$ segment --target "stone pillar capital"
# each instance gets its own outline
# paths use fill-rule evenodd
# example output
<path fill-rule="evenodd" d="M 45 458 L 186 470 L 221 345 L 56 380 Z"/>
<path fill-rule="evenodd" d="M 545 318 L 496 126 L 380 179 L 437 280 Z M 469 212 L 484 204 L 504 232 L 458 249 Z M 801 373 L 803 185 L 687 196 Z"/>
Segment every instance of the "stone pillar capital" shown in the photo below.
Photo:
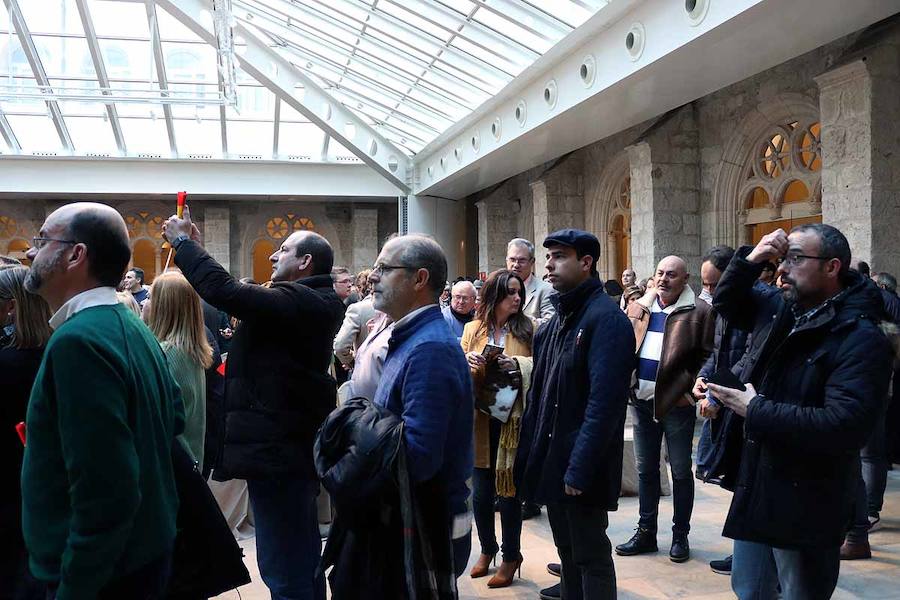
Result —
<path fill-rule="evenodd" d="M 814 79 L 821 91 L 840 86 L 843 86 L 858 80 L 866 78 L 870 75 L 866 62 L 860 59 L 847 63 L 814 77 Z"/>

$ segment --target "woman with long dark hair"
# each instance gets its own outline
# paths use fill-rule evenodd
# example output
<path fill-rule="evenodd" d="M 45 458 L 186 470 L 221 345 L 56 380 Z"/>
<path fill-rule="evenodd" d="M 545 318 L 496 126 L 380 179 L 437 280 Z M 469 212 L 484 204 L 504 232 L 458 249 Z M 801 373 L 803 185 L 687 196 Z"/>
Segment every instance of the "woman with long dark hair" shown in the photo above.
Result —
<path fill-rule="evenodd" d="M 7 491 L 0 496 L 0 541 L 0 598 L 44 598 L 45 588 L 28 574 L 26 551 L 22 535 L 20 482 L 24 447 L 16 432 L 16 425 L 25 421 L 29 397 L 51 330 L 49 323 L 51 313 L 45 299 L 25 291 L 24 280 L 30 269 L 21 265 L 0 269 L 0 379 L 2 392 L 0 406 L 0 480 L 4 481 Z"/>
<path fill-rule="evenodd" d="M 483 286 L 475 319 L 465 326 L 461 343 L 472 373 L 477 405 L 474 429 L 475 455 L 473 502 L 475 522 L 482 551 L 470 574 L 474 579 L 488 574 L 490 565 L 500 548 L 497 543 L 494 527 L 494 503 L 497 498 L 501 515 L 502 561 L 496 574 L 488 582 L 489 587 L 506 587 L 512 583 L 514 574 L 519 571 L 523 560 L 520 549 L 522 519 L 521 504 L 517 499 L 512 475 L 525 399 L 532 364 L 531 355 L 534 324 L 522 311 L 525 304 L 525 286 L 520 277 L 508 270 L 498 270 L 491 274 Z"/>

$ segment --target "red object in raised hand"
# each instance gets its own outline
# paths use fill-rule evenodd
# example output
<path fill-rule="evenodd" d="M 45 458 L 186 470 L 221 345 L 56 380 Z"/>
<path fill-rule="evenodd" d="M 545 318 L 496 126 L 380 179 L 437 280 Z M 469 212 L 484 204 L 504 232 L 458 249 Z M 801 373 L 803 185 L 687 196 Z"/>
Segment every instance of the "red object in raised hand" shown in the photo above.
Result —
<path fill-rule="evenodd" d="M 187 195 L 187 191 L 181 191 L 177 193 L 177 209 L 176 213 L 178 218 L 182 218 Z"/>
<path fill-rule="evenodd" d="M 24 447 L 26 441 L 26 427 L 24 422 L 19 422 L 15 427 L 17 433 Z"/>

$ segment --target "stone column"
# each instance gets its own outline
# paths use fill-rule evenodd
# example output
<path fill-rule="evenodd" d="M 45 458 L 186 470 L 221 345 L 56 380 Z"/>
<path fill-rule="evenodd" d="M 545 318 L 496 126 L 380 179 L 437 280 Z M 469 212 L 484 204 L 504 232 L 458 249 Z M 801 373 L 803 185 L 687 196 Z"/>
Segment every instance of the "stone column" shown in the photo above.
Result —
<path fill-rule="evenodd" d="M 479 272 L 489 273 L 505 266 L 507 244 L 512 239 L 520 236 L 518 228 L 520 206 L 518 200 L 504 196 L 487 198 L 476 203 L 476 207 L 478 211 Z"/>
<path fill-rule="evenodd" d="M 543 243 L 548 234 L 563 228 L 572 228 L 583 229 L 585 208 L 583 175 L 577 167 L 565 167 L 561 166 L 531 183 L 534 218 L 534 242 L 536 250 L 535 274 L 540 277 L 544 274 Z"/>
<path fill-rule="evenodd" d="M 230 271 L 230 250 L 231 246 L 230 209 L 226 204 L 225 206 L 207 207 L 204 210 L 203 237 L 204 246 L 208 253 L 226 269 Z"/>
<path fill-rule="evenodd" d="M 822 205 L 823 221 L 840 229 L 847 236 L 854 259 L 869 261 L 874 269 L 895 273 L 900 263 L 900 111 L 900 36 L 895 34 L 882 41 L 862 58 L 841 66 L 815 78 L 820 90 L 821 146 L 823 150 L 822 186 Z"/>
<path fill-rule="evenodd" d="M 689 272 L 694 275 L 692 282 L 698 284 L 700 261 L 702 253 L 700 235 L 699 137 L 694 118 L 692 105 L 668 116 L 639 142 L 627 148 L 630 166 L 631 188 L 631 235 L 632 265 L 639 279 L 653 275 L 659 260 L 669 255 L 680 255 L 687 263 Z"/>
<path fill-rule="evenodd" d="M 352 212 L 352 239 L 353 243 L 352 258 L 352 265 L 348 265 L 353 275 L 373 266 L 378 256 L 378 208 L 354 208 Z"/>

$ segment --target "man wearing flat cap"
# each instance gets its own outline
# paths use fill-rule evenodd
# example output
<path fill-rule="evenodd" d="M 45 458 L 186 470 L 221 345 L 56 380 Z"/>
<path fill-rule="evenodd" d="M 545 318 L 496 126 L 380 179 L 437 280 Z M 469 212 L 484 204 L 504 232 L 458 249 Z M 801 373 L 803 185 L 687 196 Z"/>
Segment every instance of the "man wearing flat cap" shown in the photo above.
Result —
<path fill-rule="evenodd" d="M 624 426 L 628 388 L 635 363 L 635 337 L 629 320 L 605 293 L 596 269 L 601 244 L 593 234 L 568 228 L 548 235 L 545 239 L 547 279 L 559 294 L 551 298 L 557 312 L 536 334 L 534 344 L 534 369 L 515 465 L 516 485 L 525 500 L 546 504 L 553 536 L 562 562 L 561 596 L 568 600 L 616 599 L 616 581 L 610 542 L 606 534 L 609 511 L 616 510 L 621 481 Z"/>

